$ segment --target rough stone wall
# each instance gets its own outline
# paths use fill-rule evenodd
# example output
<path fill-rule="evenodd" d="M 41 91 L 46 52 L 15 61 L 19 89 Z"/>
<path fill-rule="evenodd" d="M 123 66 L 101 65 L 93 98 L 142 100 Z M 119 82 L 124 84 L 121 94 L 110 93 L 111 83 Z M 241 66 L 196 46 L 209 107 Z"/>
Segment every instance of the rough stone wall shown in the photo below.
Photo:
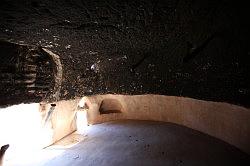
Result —
<path fill-rule="evenodd" d="M 37 45 L 44 47 L 60 56 L 63 69 L 62 87 L 60 93 L 60 99 L 69 99 L 79 96 L 108 93 L 131 94 L 143 94 L 148 93 L 181 96 L 187 96 L 200 99 L 219 101 L 225 101 L 242 105 L 249 106 L 250 90 L 249 45 L 250 41 L 249 28 L 249 11 L 246 4 L 237 1 L 183 0 L 128 0 L 124 1 L 112 0 L 104 1 L 82 0 L 57 0 L 53 1 L 47 0 L 2 0 L 0 7 L 0 39 L 22 44 Z"/>

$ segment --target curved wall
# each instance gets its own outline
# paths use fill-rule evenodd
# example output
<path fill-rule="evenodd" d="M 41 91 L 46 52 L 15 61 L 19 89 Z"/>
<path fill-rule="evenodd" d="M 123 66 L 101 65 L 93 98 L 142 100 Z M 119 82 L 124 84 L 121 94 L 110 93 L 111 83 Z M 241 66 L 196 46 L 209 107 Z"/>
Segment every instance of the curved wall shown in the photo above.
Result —
<path fill-rule="evenodd" d="M 149 120 L 170 122 L 182 125 L 202 132 L 220 139 L 239 148 L 249 154 L 250 154 L 250 110 L 246 108 L 230 104 L 218 102 L 205 101 L 182 97 L 155 95 L 137 95 L 133 96 L 123 95 L 96 95 L 98 96 L 85 97 L 80 100 L 79 104 L 83 106 L 83 102 L 88 108 L 87 114 L 88 124 L 95 124 L 118 119 L 126 119 Z M 111 99 L 118 100 L 122 107 L 119 113 L 101 114 L 99 111 L 100 105 L 103 99 Z"/>

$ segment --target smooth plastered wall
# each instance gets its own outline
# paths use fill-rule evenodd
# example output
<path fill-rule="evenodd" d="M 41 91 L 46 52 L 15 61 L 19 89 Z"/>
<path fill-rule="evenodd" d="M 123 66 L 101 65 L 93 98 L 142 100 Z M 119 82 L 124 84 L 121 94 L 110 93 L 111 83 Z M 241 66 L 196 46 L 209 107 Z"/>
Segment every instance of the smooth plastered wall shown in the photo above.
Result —
<path fill-rule="evenodd" d="M 220 139 L 239 148 L 240 149 L 250 154 L 250 109 L 226 103 L 205 101 L 182 97 L 155 95 L 137 95 L 133 96 L 123 95 L 96 95 L 98 96 L 85 97 L 81 99 L 80 103 L 86 103 L 89 107 L 87 115 L 88 123 L 91 124 L 95 124 L 113 120 L 122 119 L 152 120 L 157 121 L 171 122 L 191 128 L 202 132 Z M 121 113 L 100 114 L 99 109 L 101 103 L 103 99 L 114 99 L 119 101 L 122 106 Z"/>

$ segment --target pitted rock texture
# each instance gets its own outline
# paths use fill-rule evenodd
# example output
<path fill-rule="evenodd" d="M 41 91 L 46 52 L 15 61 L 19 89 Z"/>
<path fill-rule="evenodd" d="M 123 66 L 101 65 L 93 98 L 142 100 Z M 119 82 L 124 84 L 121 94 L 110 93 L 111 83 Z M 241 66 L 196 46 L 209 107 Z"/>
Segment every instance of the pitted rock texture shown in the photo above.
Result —
<path fill-rule="evenodd" d="M 225 1 L 193 0 L 158 0 L 154 1 L 148 0 L 128 0 L 124 1 L 110 0 L 104 1 L 82 0 L 57 0 L 53 1 L 45 0 L 2 0 L 0 8 L 0 39 L 32 45 L 38 45 L 46 48 L 60 56 L 63 68 L 63 75 L 60 99 L 69 99 L 79 96 L 108 93 L 131 94 L 143 94 L 148 93 L 178 96 L 186 96 L 201 99 L 217 101 L 223 101 L 241 105 L 249 106 L 250 90 L 249 46 L 250 40 L 249 11 L 246 4 L 235 1 Z"/>
<path fill-rule="evenodd" d="M 24 102 L 41 101 L 47 99 L 53 94 L 54 80 L 54 67 L 52 59 L 48 56 L 49 55 L 40 49 L 41 48 L 22 45 L 6 42 L 0 41 L 0 55 L 1 59 L 0 64 L 0 105 L 2 106 L 21 103 Z"/>

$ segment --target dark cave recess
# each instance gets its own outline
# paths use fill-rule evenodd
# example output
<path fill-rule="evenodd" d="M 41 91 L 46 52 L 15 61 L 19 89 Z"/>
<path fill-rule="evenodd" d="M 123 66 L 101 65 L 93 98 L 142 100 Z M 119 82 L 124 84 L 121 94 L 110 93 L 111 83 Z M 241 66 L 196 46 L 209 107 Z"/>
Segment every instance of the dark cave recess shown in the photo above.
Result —
<path fill-rule="evenodd" d="M 128 0 L 124 1 L 112 0 L 105 1 L 81 0 L 59 0 L 55 1 L 45 0 L 2 0 L 0 8 L 0 38 L 4 41 L 37 46 L 46 48 L 60 56 L 63 69 L 63 75 L 60 99 L 71 99 L 77 96 L 112 93 L 121 94 L 158 94 L 178 96 L 185 96 L 200 99 L 216 101 L 222 101 L 250 107 L 250 71 L 249 62 L 250 51 L 249 12 L 247 5 L 237 1 L 181 0 L 160 0 L 156 1 L 144 0 Z M 9 55 L 1 50 L 1 57 Z"/>
<path fill-rule="evenodd" d="M 0 66 L 0 105 L 5 106 L 15 104 L 33 102 L 38 102 L 43 100 L 48 99 L 52 96 L 54 84 L 54 67 L 52 59 L 39 47 L 22 45 L 1 41 L 0 42 L 0 59 L 1 57 Z"/>

